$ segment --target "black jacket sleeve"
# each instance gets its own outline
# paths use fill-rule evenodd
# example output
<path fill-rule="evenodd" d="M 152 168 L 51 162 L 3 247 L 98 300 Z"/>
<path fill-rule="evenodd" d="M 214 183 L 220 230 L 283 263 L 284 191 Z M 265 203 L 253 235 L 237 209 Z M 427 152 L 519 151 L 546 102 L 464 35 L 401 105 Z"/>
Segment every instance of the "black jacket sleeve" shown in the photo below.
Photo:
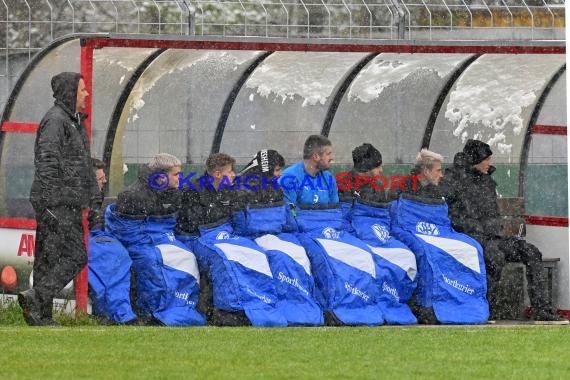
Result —
<path fill-rule="evenodd" d="M 60 205 L 73 205 L 80 201 L 80 194 L 75 190 L 65 186 L 63 179 L 64 175 L 62 166 L 63 156 L 62 152 L 64 141 L 64 125 L 65 121 L 57 118 L 46 118 L 40 126 L 36 140 L 35 149 L 35 155 L 36 177 L 39 181 L 42 204 L 44 204 L 49 208 L 53 208 Z"/>

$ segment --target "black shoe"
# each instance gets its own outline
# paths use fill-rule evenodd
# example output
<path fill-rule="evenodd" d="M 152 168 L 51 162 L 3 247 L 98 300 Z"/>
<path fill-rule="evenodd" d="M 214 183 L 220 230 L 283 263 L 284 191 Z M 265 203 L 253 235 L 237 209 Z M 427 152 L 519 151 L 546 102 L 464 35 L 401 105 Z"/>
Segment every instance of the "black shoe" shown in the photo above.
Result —
<path fill-rule="evenodd" d="M 136 318 L 129 321 L 122 323 L 122 325 L 131 326 L 142 326 L 144 325 L 140 319 Z"/>
<path fill-rule="evenodd" d="M 556 313 L 548 310 L 538 310 L 534 316 L 534 320 L 535 324 L 559 324 L 561 325 L 565 324 L 569 324 L 569 320 L 564 318 L 559 317 Z"/>
<path fill-rule="evenodd" d="M 210 321 L 210 325 L 219 326 L 228 326 L 232 327 L 243 326 L 252 326 L 244 311 L 230 312 L 217 309 L 214 309 L 212 313 L 212 317 Z"/>
<path fill-rule="evenodd" d="M 418 307 L 416 311 L 415 309 L 415 314 L 417 318 L 419 324 L 434 325 L 439 323 L 435 314 L 433 307 Z"/>
<path fill-rule="evenodd" d="M 91 315 L 91 319 L 92 319 L 97 322 L 97 324 L 104 326 L 110 326 L 117 325 L 117 323 L 110 319 L 104 316 L 96 315 Z"/>
<path fill-rule="evenodd" d="M 346 325 L 331 311 L 326 311 L 324 314 L 324 318 L 325 326 L 329 326 L 338 327 Z"/>
<path fill-rule="evenodd" d="M 44 318 L 41 320 L 41 324 L 42 326 L 61 327 L 61 324 L 53 319 L 54 318 Z"/>
<path fill-rule="evenodd" d="M 26 323 L 31 326 L 43 326 L 42 318 L 35 295 L 35 289 L 29 289 L 25 291 L 18 294 L 18 302 L 23 312 L 23 316 Z"/>
<path fill-rule="evenodd" d="M 154 317 L 155 316 L 147 315 L 149 316 L 140 317 L 138 320 L 137 324 L 140 326 L 165 326 L 165 324 L 159 320 Z"/>

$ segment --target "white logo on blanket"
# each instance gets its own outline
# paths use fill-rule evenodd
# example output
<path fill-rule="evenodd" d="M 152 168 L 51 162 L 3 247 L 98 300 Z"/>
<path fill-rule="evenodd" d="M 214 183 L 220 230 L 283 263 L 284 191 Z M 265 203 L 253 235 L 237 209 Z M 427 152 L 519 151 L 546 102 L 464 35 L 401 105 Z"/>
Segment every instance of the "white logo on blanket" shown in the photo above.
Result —
<path fill-rule="evenodd" d="M 218 233 L 216 237 L 216 240 L 225 240 L 230 239 L 230 234 L 226 231 L 222 231 Z"/>
<path fill-rule="evenodd" d="M 340 232 L 331 227 L 327 227 L 322 230 L 322 233 L 325 238 L 332 239 L 338 239 L 340 236 Z"/>
<path fill-rule="evenodd" d="M 371 226 L 371 228 L 376 237 L 383 243 L 385 243 L 390 237 L 388 229 L 384 226 L 379 224 L 375 224 Z"/>
<path fill-rule="evenodd" d="M 418 222 L 416 226 L 416 231 L 422 234 L 436 236 L 440 234 L 438 229 L 436 225 L 431 223 L 425 222 Z"/>

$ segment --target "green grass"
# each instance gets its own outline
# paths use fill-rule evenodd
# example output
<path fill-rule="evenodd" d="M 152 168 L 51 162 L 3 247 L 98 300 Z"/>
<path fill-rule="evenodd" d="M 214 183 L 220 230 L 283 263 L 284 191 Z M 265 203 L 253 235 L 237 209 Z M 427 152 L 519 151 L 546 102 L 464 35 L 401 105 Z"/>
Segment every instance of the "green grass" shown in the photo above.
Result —
<path fill-rule="evenodd" d="M 567 378 L 570 368 L 566 346 L 570 338 L 570 328 L 545 326 L 523 327 L 456 327 L 300 328 L 263 329 L 255 328 L 221 328 L 207 327 L 185 328 L 87 326 L 83 327 L 41 328 L 14 326 L 0 326 L 1 344 L 0 368 L 3 379 L 39 378 L 168 379 L 404 379 L 412 378 L 432 379 L 487 379 L 491 378 L 544 379 Z"/>
<path fill-rule="evenodd" d="M 360 327 L 280 328 L 276 329 L 195 327 L 191 328 L 144 327 L 117 327 L 99 326 L 85 315 L 77 321 L 69 315 L 57 314 L 56 319 L 65 326 L 60 328 L 26 326 L 17 303 L 9 302 L 0 306 L 0 379 L 72 379 L 85 378 L 108 379 L 403 379 L 566 379 L 570 371 L 567 349 L 570 338 L 570 326 L 484 326 L 382 327 L 370 328 Z"/>
<path fill-rule="evenodd" d="M 22 310 L 16 301 L 0 299 L 0 326 L 5 326 L 9 325 L 16 326 L 27 326 L 22 315 Z M 93 318 L 86 314 L 83 314 L 77 317 L 64 312 L 54 312 L 54 319 L 64 326 L 93 326 L 98 325 L 98 322 Z M 1 342 L 1 336 L 0 338 L 0 344 Z"/>

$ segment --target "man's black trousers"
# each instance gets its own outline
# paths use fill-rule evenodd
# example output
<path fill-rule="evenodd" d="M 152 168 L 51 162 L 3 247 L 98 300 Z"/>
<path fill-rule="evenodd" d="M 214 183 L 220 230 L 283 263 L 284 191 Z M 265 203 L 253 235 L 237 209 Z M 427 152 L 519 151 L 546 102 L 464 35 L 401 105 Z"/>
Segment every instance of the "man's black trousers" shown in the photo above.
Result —
<path fill-rule="evenodd" d="M 59 292 L 74 278 L 87 263 L 87 257 L 82 220 L 82 209 L 64 207 L 42 210 L 36 218 L 37 223 L 36 234 L 35 255 L 33 269 L 33 287 L 36 293 L 37 300 L 41 308 L 42 317 L 52 318 L 53 298 Z"/>
<path fill-rule="evenodd" d="M 528 287 L 528 292 L 531 304 L 536 310 L 546 310 L 552 307 L 550 300 L 547 298 L 545 286 L 545 277 L 542 262 L 542 255 L 538 248 L 531 244 L 520 238 L 513 237 L 511 238 L 503 238 L 483 239 L 479 240 L 483 245 L 487 276 L 490 302 L 494 298 L 494 294 L 496 287 L 496 283 L 500 280 L 501 272 L 506 263 L 515 263 L 519 262 L 525 265 Z"/>

